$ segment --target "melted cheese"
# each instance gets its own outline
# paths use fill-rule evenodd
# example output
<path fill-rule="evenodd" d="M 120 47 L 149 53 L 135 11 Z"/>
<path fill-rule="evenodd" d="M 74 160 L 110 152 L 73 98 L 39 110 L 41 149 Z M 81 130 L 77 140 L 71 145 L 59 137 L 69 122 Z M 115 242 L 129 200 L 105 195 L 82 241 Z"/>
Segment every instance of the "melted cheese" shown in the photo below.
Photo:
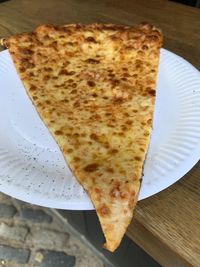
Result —
<path fill-rule="evenodd" d="M 133 216 L 133 210 L 136 203 L 139 190 L 143 164 L 148 147 L 151 130 L 155 96 L 155 89 L 160 47 L 162 42 L 161 32 L 154 27 L 146 24 L 135 27 L 93 24 L 91 25 L 67 25 L 60 27 L 42 25 L 33 32 L 10 37 L 5 42 L 11 54 L 18 72 L 23 82 L 28 94 L 35 106 L 39 114 L 58 144 L 68 164 L 78 180 L 88 193 L 96 209 L 106 240 L 105 247 L 112 252 L 117 248 Z"/>

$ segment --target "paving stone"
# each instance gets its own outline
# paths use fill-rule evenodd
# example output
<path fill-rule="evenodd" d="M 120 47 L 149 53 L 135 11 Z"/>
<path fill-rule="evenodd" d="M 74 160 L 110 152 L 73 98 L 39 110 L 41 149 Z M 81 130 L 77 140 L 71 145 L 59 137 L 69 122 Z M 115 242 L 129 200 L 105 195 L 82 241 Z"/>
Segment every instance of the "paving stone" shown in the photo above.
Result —
<path fill-rule="evenodd" d="M 26 227 L 14 226 L 8 226 L 8 225 L 4 223 L 0 223 L 0 240 L 1 238 L 3 239 L 10 240 L 19 241 L 23 242 L 25 239 L 28 232 L 28 229 Z"/>
<path fill-rule="evenodd" d="M 87 267 L 85 266 L 90 267 L 105 267 L 105 266 L 101 260 L 94 256 L 93 256 L 88 257 L 88 255 L 82 255 L 80 256 L 76 256 L 76 267 Z"/>
<path fill-rule="evenodd" d="M 40 248 L 46 247 L 52 247 L 61 248 L 67 244 L 69 238 L 69 234 L 61 232 L 49 230 L 47 229 L 41 229 L 43 228 L 35 229 L 33 228 L 28 238 L 28 240 L 36 246 L 40 246 Z"/>
<path fill-rule="evenodd" d="M 7 261 L 12 261 L 23 264 L 23 263 L 27 263 L 29 259 L 30 253 L 31 252 L 27 249 L 20 249 L 8 246 L 0 245 L 0 260 Z"/>
<path fill-rule="evenodd" d="M 17 211 L 15 207 L 13 205 L 9 205 L 0 203 L 0 218 L 11 218 L 15 215 Z"/>
<path fill-rule="evenodd" d="M 49 210 L 14 199 L 0 193 L 0 267 L 79 267 L 102 267 L 102 266 L 98 259 L 90 249 L 77 239 L 73 235 L 63 223 L 60 219 L 56 217 L 53 213 L 49 215 Z"/>
<path fill-rule="evenodd" d="M 72 256 L 65 254 L 67 253 L 54 251 L 46 250 L 40 250 L 39 252 L 38 250 L 35 256 L 35 261 L 34 266 L 37 267 L 73 267 L 75 264 L 75 258 L 76 257 Z"/>
<path fill-rule="evenodd" d="M 52 217 L 44 212 L 43 210 L 33 209 L 28 208 L 24 207 L 26 208 L 22 208 L 18 214 L 17 214 L 21 219 L 28 220 L 32 222 L 39 223 L 51 223 L 52 221 Z"/>

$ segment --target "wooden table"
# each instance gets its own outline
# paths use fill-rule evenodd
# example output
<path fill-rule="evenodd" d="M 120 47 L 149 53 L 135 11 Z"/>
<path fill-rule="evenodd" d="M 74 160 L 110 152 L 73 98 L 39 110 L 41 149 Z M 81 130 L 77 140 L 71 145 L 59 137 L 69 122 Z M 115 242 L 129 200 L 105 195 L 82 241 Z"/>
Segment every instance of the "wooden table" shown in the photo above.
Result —
<path fill-rule="evenodd" d="M 48 23 L 60 24 L 76 22 L 88 23 L 93 22 L 107 22 L 127 24 L 134 24 L 143 21 L 147 21 L 156 25 L 162 29 L 165 36 L 165 48 L 182 56 L 189 61 L 195 66 L 200 69 L 200 9 L 189 7 L 164 0 L 160 1 L 153 0 L 149 1 L 143 0 L 120 1 L 70 0 L 61 1 L 51 0 L 46 1 L 36 0 L 32 1 L 26 0 L 11 0 L 0 5 L 0 37 L 4 37 L 12 34 L 31 30 L 39 24 Z M 200 194 L 199 192 L 200 164 L 197 164 L 185 177 L 169 188 L 152 197 L 142 201 L 137 205 L 135 217 L 128 230 L 127 235 L 144 249 L 162 265 L 171 267 L 178 266 L 200 266 Z"/>

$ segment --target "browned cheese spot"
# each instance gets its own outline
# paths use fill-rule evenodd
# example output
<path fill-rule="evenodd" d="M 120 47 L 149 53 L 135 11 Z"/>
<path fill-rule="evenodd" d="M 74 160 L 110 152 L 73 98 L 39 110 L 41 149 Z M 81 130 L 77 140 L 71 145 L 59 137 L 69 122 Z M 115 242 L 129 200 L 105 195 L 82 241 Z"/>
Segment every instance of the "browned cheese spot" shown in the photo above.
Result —
<path fill-rule="evenodd" d="M 93 164 L 88 164 L 88 165 L 84 167 L 84 171 L 89 172 L 93 172 L 97 170 L 99 166 L 99 164 L 95 163 L 91 163 Z"/>
<path fill-rule="evenodd" d="M 102 195 L 102 190 L 98 188 L 95 188 L 94 190 L 96 199 L 97 201 L 101 201 Z M 96 183 L 96 179 L 95 178 L 94 185 Z M 97 175 L 99 176 L 99 172 Z"/>
<path fill-rule="evenodd" d="M 93 133 L 90 135 L 90 138 L 96 141 L 98 141 L 99 138 L 97 134 Z"/>
<path fill-rule="evenodd" d="M 126 123 L 128 125 L 132 125 L 133 123 L 133 121 L 129 120 L 127 120 Z"/>
<path fill-rule="evenodd" d="M 81 102 L 77 101 L 72 105 L 75 107 L 80 107 L 80 103 Z"/>
<path fill-rule="evenodd" d="M 66 149 L 64 152 L 66 151 L 66 153 L 72 153 L 73 151 L 73 149 Z"/>
<path fill-rule="evenodd" d="M 77 90 L 75 89 L 71 91 L 71 94 L 76 94 L 77 92 Z"/>
<path fill-rule="evenodd" d="M 146 53 L 140 50 L 138 51 L 138 55 L 142 56 L 146 55 L 144 54 Z"/>
<path fill-rule="evenodd" d="M 50 45 L 50 47 L 55 48 L 53 49 L 57 50 L 57 44 L 58 46 L 57 41 L 53 41 Z"/>
<path fill-rule="evenodd" d="M 29 67 L 30 69 L 35 67 L 35 64 L 31 62 L 26 58 L 21 58 L 21 62 L 24 68 L 28 69 Z"/>
<path fill-rule="evenodd" d="M 135 191 L 131 191 L 133 192 L 130 192 L 129 196 L 130 198 L 128 207 L 130 211 L 131 210 L 132 210 L 135 204 L 134 199 L 135 201 Z"/>
<path fill-rule="evenodd" d="M 34 99 L 32 100 L 37 100 L 39 98 L 36 96 L 31 97 Z"/>
<path fill-rule="evenodd" d="M 114 173 L 114 169 L 110 167 L 105 170 L 110 173 Z"/>
<path fill-rule="evenodd" d="M 49 75 L 45 75 L 43 79 L 45 81 L 49 80 L 50 78 L 50 76 Z"/>
<path fill-rule="evenodd" d="M 62 99 L 61 102 L 66 103 L 70 102 L 69 101 L 68 99 Z"/>
<path fill-rule="evenodd" d="M 124 112 L 124 114 L 127 118 L 128 117 L 130 116 L 128 112 Z"/>
<path fill-rule="evenodd" d="M 87 81 L 88 86 L 93 87 L 95 86 L 95 82 L 91 81 Z"/>
<path fill-rule="evenodd" d="M 26 71 L 27 70 L 23 67 L 20 67 L 19 69 L 21 73 L 22 71 L 22 73 Z"/>
<path fill-rule="evenodd" d="M 75 71 L 67 71 L 66 69 L 62 69 L 59 73 L 59 75 L 70 75 L 68 76 L 73 75 L 75 74 Z"/>
<path fill-rule="evenodd" d="M 38 106 L 39 108 L 43 106 L 42 105 L 39 101 L 37 104 L 37 108 Z"/>
<path fill-rule="evenodd" d="M 113 198 L 117 198 L 117 199 L 121 198 L 122 199 L 127 198 L 127 192 L 124 191 L 122 185 L 121 187 L 121 183 L 117 181 L 116 181 L 110 191 L 110 196 Z"/>
<path fill-rule="evenodd" d="M 44 67 L 44 69 L 42 70 L 49 72 L 51 72 L 53 69 L 50 67 Z"/>
<path fill-rule="evenodd" d="M 60 31 L 68 34 L 69 36 L 71 33 L 71 29 L 70 29 L 67 27 L 60 27 L 59 29 Z M 61 38 L 65 38 L 65 35 L 60 35 Z"/>
<path fill-rule="evenodd" d="M 86 60 L 84 61 L 91 64 L 97 64 L 101 61 L 93 59 L 91 59 L 93 58 L 89 58 Z"/>
<path fill-rule="evenodd" d="M 117 97 L 119 98 L 114 97 L 112 101 L 114 105 L 119 105 L 123 103 L 124 101 L 125 100 L 121 97 Z"/>
<path fill-rule="evenodd" d="M 30 49 L 26 48 L 19 48 L 20 52 L 25 55 L 33 55 L 34 53 L 35 52 Z"/>
<path fill-rule="evenodd" d="M 47 34 L 43 36 L 43 40 L 46 41 L 50 40 L 50 38 L 48 34 Z"/>
<path fill-rule="evenodd" d="M 95 114 L 91 116 L 90 119 L 95 120 L 100 120 L 101 118 L 102 117 L 98 114 Z"/>
<path fill-rule="evenodd" d="M 66 44 L 70 46 L 73 46 L 73 42 L 67 42 Z"/>
<path fill-rule="evenodd" d="M 93 98 L 94 97 L 97 97 L 98 96 L 97 93 L 92 93 Z"/>
<path fill-rule="evenodd" d="M 88 42 L 97 43 L 95 39 L 91 36 L 87 37 L 85 40 Z"/>
<path fill-rule="evenodd" d="M 77 162 L 81 160 L 80 157 L 76 157 L 76 156 L 72 159 L 75 159 L 73 160 Z"/>
<path fill-rule="evenodd" d="M 154 96 L 156 95 L 156 91 L 153 89 L 149 87 L 146 88 L 146 89 L 149 95 Z"/>
<path fill-rule="evenodd" d="M 56 135 L 62 135 L 63 133 L 63 131 L 59 130 L 57 130 L 53 133 Z"/>
<path fill-rule="evenodd" d="M 124 72 L 123 75 L 123 79 L 125 79 L 125 80 L 132 75 L 128 74 L 130 73 Z"/>
<path fill-rule="evenodd" d="M 120 84 L 120 81 L 117 79 L 110 79 L 111 85 L 114 87 Z"/>
<path fill-rule="evenodd" d="M 75 84 L 74 82 L 71 86 L 72 88 L 76 88 L 77 86 L 76 82 Z"/>
<path fill-rule="evenodd" d="M 109 154 L 112 154 L 113 155 L 118 153 L 119 152 L 118 149 L 111 149 L 110 151 L 109 149 Z"/>
<path fill-rule="evenodd" d="M 142 48 L 144 50 L 148 50 L 148 46 L 147 45 L 143 45 Z"/>
<path fill-rule="evenodd" d="M 109 208 L 106 204 L 103 204 L 97 208 L 97 213 L 98 213 L 103 217 L 110 216 L 111 212 Z"/>
<path fill-rule="evenodd" d="M 28 72 L 27 75 L 29 77 L 34 77 L 35 76 L 33 72 Z"/>
<path fill-rule="evenodd" d="M 122 131 L 127 131 L 128 130 L 127 126 L 123 125 L 121 127 Z"/>
<path fill-rule="evenodd" d="M 141 161 L 143 159 L 141 157 L 137 156 L 134 157 L 136 161 Z"/>
<path fill-rule="evenodd" d="M 99 188 L 95 188 L 95 192 L 98 194 L 101 194 L 102 192 L 103 191 Z"/>
<path fill-rule="evenodd" d="M 148 125 L 152 125 L 152 119 L 148 119 L 147 122 Z"/>
<path fill-rule="evenodd" d="M 37 89 L 35 85 L 31 85 L 29 89 L 31 91 L 35 91 Z"/>
<path fill-rule="evenodd" d="M 146 37 L 148 39 L 146 40 L 153 41 L 157 41 L 158 40 L 158 36 L 156 35 L 150 35 Z"/>

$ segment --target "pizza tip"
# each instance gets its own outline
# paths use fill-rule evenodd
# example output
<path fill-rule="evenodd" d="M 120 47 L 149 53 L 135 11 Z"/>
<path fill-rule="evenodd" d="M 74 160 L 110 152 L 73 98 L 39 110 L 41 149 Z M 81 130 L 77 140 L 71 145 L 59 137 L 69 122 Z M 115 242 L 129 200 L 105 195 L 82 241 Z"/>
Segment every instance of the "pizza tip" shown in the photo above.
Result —
<path fill-rule="evenodd" d="M 103 244 L 103 248 L 109 251 L 109 252 L 113 252 L 112 253 L 117 249 L 118 245 L 116 245 L 110 244 L 107 242 Z"/>

